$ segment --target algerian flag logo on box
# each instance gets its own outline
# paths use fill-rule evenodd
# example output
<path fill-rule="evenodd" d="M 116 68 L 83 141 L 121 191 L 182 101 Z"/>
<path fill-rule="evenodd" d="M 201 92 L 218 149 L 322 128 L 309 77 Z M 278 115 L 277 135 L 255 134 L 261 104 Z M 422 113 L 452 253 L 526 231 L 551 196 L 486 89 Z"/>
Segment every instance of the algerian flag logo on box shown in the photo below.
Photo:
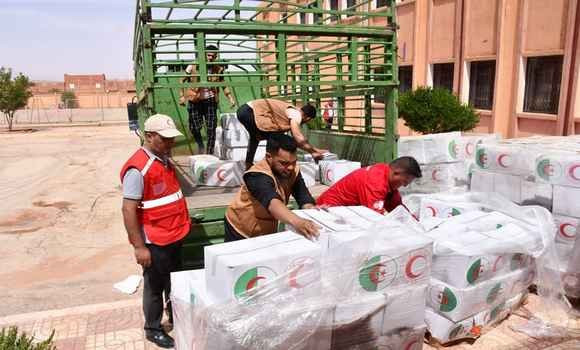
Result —
<path fill-rule="evenodd" d="M 457 306 L 458 302 L 457 298 L 452 291 L 452 290 L 447 287 L 439 285 L 434 285 L 431 289 L 430 296 L 431 294 L 431 299 L 435 305 L 439 305 L 439 311 L 444 312 L 450 312 L 454 310 Z"/>
<path fill-rule="evenodd" d="M 543 159 L 538 162 L 536 167 L 536 171 L 539 176 L 546 181 L 548 181 L 560 178 L 562 174 L 562 168 L 560 164 L 549 159 Z"/>
<path fill-rule="evenodd" d="M 362 288 L 367 291 L 378 291 L 383 289 L 390 285 L 395 279 L 397 275 L 398 267 L 396 261 L 385 255 L 378 255 L 364 261 L 359 270 L 359 283 Z"/>
<path fill-rule="evenodd" d="M 502 283 L 500 283 L 502 282 L 495 284 L 489 292 L 486 301 L 489 305 L 490 304 L 494 303 L 500 296 L 503 292 L 504 291 L 504 287 Z"/>
<path fill-rule="evenodd" d="M 472 263 L 467 272 L 467 273 L 466 277 L 469 284 L 473 284 L 487 271 L 489 262 L 484 258 L 480 258 L 478 259 Z"/>
<path fill-rule="evenodd" d="M 487 169 L 489 167 L 488 156 L 485 149 L 481 148 L 479 148 L 476 152 L 476 163 L 479 167 L 483 169 Z"/>
<path fill-rule="evenodd" d="M 250 269 L 241 274 L 241 275 L 237 280 L 234 286 L 234 295 L 238 298 L 247 295 L 248 292 L 271 281 L 276 277 L 276 273 L 271 269 L 267 267 L 263 266 L 258 266 Z"/>

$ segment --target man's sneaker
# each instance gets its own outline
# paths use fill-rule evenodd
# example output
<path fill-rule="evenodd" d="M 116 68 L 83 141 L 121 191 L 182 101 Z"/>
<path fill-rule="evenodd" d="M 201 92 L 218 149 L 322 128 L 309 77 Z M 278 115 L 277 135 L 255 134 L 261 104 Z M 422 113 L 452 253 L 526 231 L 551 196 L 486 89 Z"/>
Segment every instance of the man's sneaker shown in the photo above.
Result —
<path fill-rule="evenodd" d="M 174 340 L 173 338 L 162 331 L 148 331 L 150 332 L 146 332 L 146 339 L 152 342 L 158 346 L 159 347 L 168 349 L 174 347 Z"/>

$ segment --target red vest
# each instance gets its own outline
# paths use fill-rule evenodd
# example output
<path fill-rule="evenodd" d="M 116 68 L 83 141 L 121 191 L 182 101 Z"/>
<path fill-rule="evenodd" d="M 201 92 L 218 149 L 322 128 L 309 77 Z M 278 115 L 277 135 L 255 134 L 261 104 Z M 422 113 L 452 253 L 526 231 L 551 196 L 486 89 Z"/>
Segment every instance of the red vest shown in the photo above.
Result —
<path fill-rule="evenodd" d="M 142 199 L 138 211 L 139 222 L 143 225 L 148 239 L 156 245 L 164 246 L 180 240 L 188 234 L 190 227 L 190 219 L 185 200 L 181 191 L 174 169 L 170 164 L 166 167 L 158 160 L 149 157 L 145 150 L 141 149 L 132 155 L 122 168 L 120 175 L 122 181 L 127 171 L 131 168 L 139 170 L 143 175 L 144 186 Z"/>

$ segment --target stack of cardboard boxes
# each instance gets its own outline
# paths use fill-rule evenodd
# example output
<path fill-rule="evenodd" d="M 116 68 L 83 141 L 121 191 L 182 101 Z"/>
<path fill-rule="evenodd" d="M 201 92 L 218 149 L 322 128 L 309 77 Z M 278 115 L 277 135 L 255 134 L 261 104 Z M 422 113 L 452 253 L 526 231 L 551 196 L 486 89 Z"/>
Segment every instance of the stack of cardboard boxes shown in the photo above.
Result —
<path fill-rule="evenodd" d="M 450 190 L 456 188 L 467 188 L 468 178 L 475 159 L 475 146 L 482 142 L 493 142 L 498 136 L 494 134 L 490 135 L 463 135 L 459 132 L 446 133 L 404 137 L 400 138 L 398 144 L 398 156 L 410 156 L 415 158 L 421 166 L 423 177 L 417 180 L 402 191 L 406 193 L 432 193 Z"/>
<path fill-rule="evenodd" d="M 365 208 L 352 208 L 342 207 L 317 215 L 312 212 L 298 212 L 328 227 L 326 237 L 314 242 L 288 231 L 246 240 L 205 247 L 205 270 L 172 273 L 172 299 L 174 303 L 176 344 L 177 349 L 231 349 L 254 348 L 285 349 L 290 348 L 313 349 L 382 348 L 421 349 L 424 332 L 425 301 L 430 273 L 432 246 L 431 240 L 420 235 L 410 234 L 404 226 L 397 223 L 382 222 L 372 234 L 360 228 L 369 228 L 384 217 Z M 346 227 L 348 231 L 333 231 Z M 333 225 L 337 220 L 343 227 Z"/>
<path fill-rule="evenodd" d="M 235 161 L 245 161 L 246 157 L 246 152 L 249 141 L 249 134 L 244 126 L 239 121 L 235 113 L 222 113 L 220 117 L 222 126 L 222 147 L 221 154 L 223 159 Z M 254 159 L 255 162 L 261 160 L 265 157 L 265 153 L 266 141 L 261 141 L 257 149 Z"/>
<path fill-rule="evenodd" d="M 480 144 L 477 148 L 476 165 L 471 181 L 471 192 L 496 192 L 516 203 L 524 205 L 540 205 L 551 211 L 557 228 L 556 236 L 556 250 L 559 256 L 559 269 L 562 274 L 565 289 L 569 296 L 580 297 L 580 284 L 575 276 L 579 276 L 580 266 L 569 266 L 570 259 L 575 252 L 573 248 L 580 219 L 580 152 L 580 138 L 576 137 L 536 137 L 507 140 L 494 144 Z"/>

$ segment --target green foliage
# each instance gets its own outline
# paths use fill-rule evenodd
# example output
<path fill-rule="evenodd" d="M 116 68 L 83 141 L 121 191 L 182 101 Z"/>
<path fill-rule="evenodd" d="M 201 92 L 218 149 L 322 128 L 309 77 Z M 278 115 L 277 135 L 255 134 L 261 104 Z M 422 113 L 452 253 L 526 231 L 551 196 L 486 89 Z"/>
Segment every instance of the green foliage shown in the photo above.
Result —
<path fill-rule="evenodd" d="M 78 105 L 75 93 L 72 91 L 64 91 L 61 95 L 61 102 L 63 103 L 63 107 L 66 108 L 76 108 L 79 106 Z"/>
<path fill-rule="evenodd" d="M 29 98 L 33 95 L 29 88 L 33 85 L 29 80 L 29 78 L 20 73 L 16 77 L 12 78 L 12 70 L 4 67 L 0 67 L 0 110 L 4 115 L 7 121 L 10 130 L 12 130 L 13 121 L 16 110 L 23 108 L 27 105 Z"/>
<path fill-rule="evenodd" d="M 458 98 L 446 89 L 426 87 L 419 87 L 418 89 L 402 94 L 399 100 L 399 116 L 405 121 L 405 125 L 413 130 L 424 134 L 449 132 L 454 131 L 466 131 L 471 130 L 479 123 L 479 118 L 472 107 L 461 103 Z"/>
<path fill-rule="evenodd" d="M 48 339 L 42 342 L 35 342 L 34 337 L 30 336 L 23 332 L 19 333 L 17 327 L 11 327 L 8 329 L 3 328 L 0 334 L 0 350 L 56 350 L 56 347 L 53 345 L 54 331 L 53 331 Z"/>

